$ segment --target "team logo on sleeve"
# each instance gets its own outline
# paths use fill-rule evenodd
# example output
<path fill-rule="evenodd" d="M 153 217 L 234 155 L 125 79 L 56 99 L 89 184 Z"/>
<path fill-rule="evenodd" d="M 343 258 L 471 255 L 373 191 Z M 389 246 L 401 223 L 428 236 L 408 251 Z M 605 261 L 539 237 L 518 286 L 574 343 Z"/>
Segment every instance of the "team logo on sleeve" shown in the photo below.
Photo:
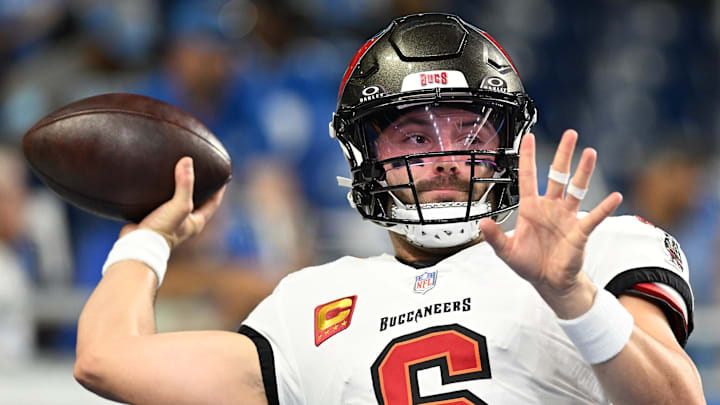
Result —
<path fill-rule="evenodd" d="M 680 252 L 680 248 L 678 242 L 669 233 L 665 233 L 664 245 L 665 245 L 667 255 L 666 260 L 677 268 L 681 271 L 684 271 L 682 257 Z"/>
<path fill-rule="evenodd" d="M 436 286 L 437 276 L 437 270 L 433 271 L 426 272 L 418 276 L 416 276 L 414 286 L 414 292 L 423 294 L 431 289 Z"/>
<path fill-rule="evenodd" d="M 315 343 L 317 347 L 326 340 L 338 333 L 348 328 L 353 314 L 357 296 L 351 296 L 339 299 L 320 305 L 315 308 Z"/>

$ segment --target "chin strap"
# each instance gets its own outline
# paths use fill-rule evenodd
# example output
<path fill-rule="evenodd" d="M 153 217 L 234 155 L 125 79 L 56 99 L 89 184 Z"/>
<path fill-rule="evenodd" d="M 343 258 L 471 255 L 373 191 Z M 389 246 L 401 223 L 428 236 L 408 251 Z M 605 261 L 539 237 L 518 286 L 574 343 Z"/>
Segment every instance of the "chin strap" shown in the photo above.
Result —
<path fill-rule="evenodd" d="M 479 220 L 449 223 L 443 224 L 428 224 L 424 225 L 414 224 L 398 224 L 388 229 L 405 236 L 409 242 L 421 247 L 432 248 L 443 248 L 459 246 L 471 242 L 480 236 Z M 441 202 L 420 204 L 424 220 L 453 219 L 465 217 L 467 210 L 467 202 Z M 396 219 L 419 220 L 417 205 L 406 205 L 392 193 L 390 193 L 394 201 L 391 211 L 392 218 Z M 491 184 L 479 200 L 470 204 L 470 216 L 483 214 L 492 211 L 492 206 L 486 199 L 495 184 Z"/>
<path fill-rule="evenodd" d="M 428 224 L 424 225 L 412 224 L 398 224 L 388 229 L 404 236 L 409 242 L 420 247 L 433 248 L 444 248 L 462 245 L 477 239 L 480 233 L 479 220 L 451 223 L 443 224 Z M 420 204 L 424 220 L 464 217 L 467 209 L 467 202 L 446 202 L 443 203 Z M 393 206 L 392 211 L 393 218 L 400 219 L 419 219 L 417 210 L 413 204 L 405 207 Z M 470 216 L 490 212 L 490 204 L 486 202 L 476 202 L 471 205 Z"/>
<path fill-rule="evenodd" d="M 386 225 L 388 230 L 404 236 L 411 243 L 417 246 L 429 248 L 445 248 L 459 246 L 471 242 L 480 236 L 479 220 L 472 221 L 441 224 L 398 224 Z M 424 220 L 456 219 L 465 217 L 467 209 L 467 202 L 441 202 L 420 204 Z M 391 217 L 395 219 L 420 221 L 416 204 L 405 204 L 390 191 L 393 202 L 391 209 Z M 492 211 L 492 205 L 487 201 L 487 197 L 495 185 L 493 182 L 478 201 L 471 203 L 470 216 L 480 215 Z M 352 187 L 351 179 L 337 176 L 338 185 L 344 187 Z M 350 205 L 355 208 L 350 191 L 347 197 Z M 502 223 L 510 215 L 508 214 L 498 223 Z"/>

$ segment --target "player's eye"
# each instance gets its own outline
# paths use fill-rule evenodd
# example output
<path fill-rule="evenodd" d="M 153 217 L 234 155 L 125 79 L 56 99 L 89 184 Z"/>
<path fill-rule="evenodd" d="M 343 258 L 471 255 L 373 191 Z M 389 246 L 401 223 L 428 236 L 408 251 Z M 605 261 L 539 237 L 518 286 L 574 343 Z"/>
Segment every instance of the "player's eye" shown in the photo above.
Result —
<path fill-rule="evenodd" d="M 403 140 L 403 142 L 408 144 L 415 145 L 425 145 L 430 143 L 430 139 L 427 138 L 424 134 L 418 133 L 410 133 L 412 134 L 407 134 Z"/>

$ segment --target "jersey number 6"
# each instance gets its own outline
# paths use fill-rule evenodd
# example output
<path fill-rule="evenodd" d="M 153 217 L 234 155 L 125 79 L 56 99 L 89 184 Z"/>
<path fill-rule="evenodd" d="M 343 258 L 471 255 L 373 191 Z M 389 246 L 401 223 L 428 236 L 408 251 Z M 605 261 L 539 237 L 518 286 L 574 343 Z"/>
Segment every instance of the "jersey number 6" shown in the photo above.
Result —
<path fill-rule="evenodd" d="M 393 339 L 384 349 L 371 368 L 374 390 L 378 403 L 382 405 L 413 405 L 427 403 L 435 405 L 474 405 L 486 403 L 467 390 L 463 390 L 421 397 L 419 392 L 418 371 L 439 366 L 441 371 L 443 385 L 457 382 L 491 378 L 486 341 L 485 337 L 457 324 L 451 324 L 429 328 Z"/>

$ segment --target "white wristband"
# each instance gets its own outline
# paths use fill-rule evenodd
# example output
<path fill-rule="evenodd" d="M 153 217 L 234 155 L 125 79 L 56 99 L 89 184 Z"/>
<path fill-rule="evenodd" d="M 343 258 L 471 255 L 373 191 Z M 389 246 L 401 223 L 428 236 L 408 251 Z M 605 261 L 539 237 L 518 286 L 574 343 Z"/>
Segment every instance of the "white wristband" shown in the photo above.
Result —
<path fill-rule="evenodd" d="M 632 315 L 626 310 L 612 294 L 599 286 L 593 304 L 589 311 L 577 318 L 569 320 L 558 319 L 558 323 L 577 348 L 584 359 L 591 364 L 596 364 L 604 362 L 616 356 L 625 346 L 629 340 L 633 330 L 634 322 Z"/>
<path fill-rule="evenodd" d="M 138 229 L 125 235 L 116 241 L 108 256 L 106 261 L 102 268 L 103 275 L 110 266 L 118 262 L 126 260 L 134 260 L 142 262 L 152 269 L 158 279 L 157 287 L 159 288 L 164 278 L 168 261 L 170 254 L 170 247 L 164 237 L 158 233 L 147 229 Z"/>

